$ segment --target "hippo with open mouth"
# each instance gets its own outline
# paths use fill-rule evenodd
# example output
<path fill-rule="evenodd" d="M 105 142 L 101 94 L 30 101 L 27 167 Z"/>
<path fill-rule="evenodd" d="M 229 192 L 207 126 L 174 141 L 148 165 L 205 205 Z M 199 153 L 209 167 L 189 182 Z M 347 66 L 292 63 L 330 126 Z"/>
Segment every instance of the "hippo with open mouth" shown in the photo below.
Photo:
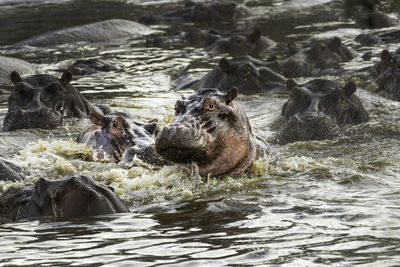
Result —
<path fill-rule="evenodd" d="M 264 141 L 253 135 L 250 123 L 244 111 L 238 104 L 233 101 L 237 96 L 239 91 L 234 86 L 228 93 L 224 94 L 215 89 L 203 89 L 185 99 L 178 100 L 175 105 L 175 117 L 172 123 L 164 127 L 156 139 L 156 150 L 161 156 L 170 161 L 177 163 L 197 163 L 199 174 L 203 176 L 209 175 L 236 174 L 244 171 L 251 166 L 252 162 L 256 159 L 263 156 L 269 152 L 269 147 Z"/>
<path fill-rule="evenodd" d="M 88 102 L 70 83 L 73 75 L 69 72 L 64 72 L 60 78 L 45 74 L 38 74 L 22 79 L 17 71 L 10 73 L 10 78 L 15 87 L 8 99 L 8 110 L 4 120 L 3 131 L 11 131 L 19 129 L 35 128 L 50 129 L 59 126 L 62 122 L 64 117 L 71 118 L 86 118 L 92 112 L 104 113 L 108 110 L 104 107 L 97 107 Z"/>
<path fill-rule="evenodd" d="M 92 147 L 97 151 L 97 156 L 99 160 L 115 162 L 131 162 L 135 157 L 139 158 L 145 162 L 158 165 L 161 165 L 165 162 L 156 154 L 154 146 L 154 139 L 159 130 L 158 123 L 153 121 L 147 123 L 130 119 L 127 114 L 121 112 L 111 113 L 105 116 L 94 112 L 89 115 L 91 124 L 84 129 L 77 138 L 77 142 L 87 144 Z"/>
<path fill-rule="evenodd" d="M 284 121 L 281 125 L 275 137 L 277 143 L 284 144 L 297 141 L 319 140 L 330 139 L 338 136 L 340 132 L 340 127 L 346 124 L 356 124 L 368 121 L 369 116 L 360 99 L 355 94 L 357 87 L 353 82 L 347 83 L 344 87 L 340 87 L 337 83 L 326 79 L 314 79 L 300 86 L 291 79 L 289 79 L 286 84 L 291 93 L 289 98 L 284 104 L 282 108 L 282 116 Z"/>

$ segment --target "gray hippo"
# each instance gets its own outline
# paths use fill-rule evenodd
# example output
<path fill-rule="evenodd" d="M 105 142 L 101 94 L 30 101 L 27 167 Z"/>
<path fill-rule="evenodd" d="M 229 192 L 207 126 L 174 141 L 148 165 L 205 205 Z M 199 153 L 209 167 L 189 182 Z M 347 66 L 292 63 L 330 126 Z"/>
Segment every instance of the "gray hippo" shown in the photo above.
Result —
<path fill-rule="evenodd" d="M 40 128 L 47 129 L 54 128 L 61 124 L 64 117 L 73 118 L 87 118 L 91 112 L 106 113 L 108 112 L 107 108 L 94 106 L 90 103 L 70 84 L 72 77 L 71 72 L 64 72 L 60 78 L 45 74 L 38 74 L 22 79 L 17 71 L 11 73 L 10 78 L 15 87 L 8 99 L 8 110 L 4 119 L 3 130 L 10 131 L 18 129 L 35 128 Z"/>
<path fill-rule="evenodd" d="M 242 172 L 249 168 L 254 160 L 269 153 L 269 148 L 267 144 L 253 134 L 249 121 L 244 111 L 238 104 L 233 101 L 237 96 L 238 92 L 237 88 L 232 88 L 228 93 L 224 94 L 215 89 L 203 89 L 185 99 L 177 101 L 175 105 L 175 117 L 172 123 L 165 126 L 157 137 L 155 143 L 157 152 L 167 160 L 177 163 L 188 163 L 195 162 L 198 166 L 198 171 L 201 176 L 229 174 L 237 174 Z"/>
<path fill-rule="evenodd" d="M 135 38 L 157 32 L 146 26 L 133 21 L 117 19 L 113 19 L 95 23 L 67 28 L 42 34 L 30 38 L 16 43 L 10 46 L 10 48 L 20 48 L 25 46 L 42 47 L 82 42 L 89 43 L 99 43 L 113 41 L 120 39 Z"/>
<path fill-rule="evenodd" d="M 400 101 L 400 49 L 398 49 L 392 53 L 385 49 L 381 53 L 380 58 L 381 56 L 381 61 L 375 64 L 370 70 L 371 75 L 375 80 L 379 90 L 386 92 L 391 98 L 397 101 Z"/>
<path fill-rule="evenodd" d="M 275 46 L 277 46 L 275 42 L 267 37 L 262 35 L 261 29 L 255 29 L 250 32 L 238 31 L 234 31 L 230 33 L 225 35 L 225 37 L 218 40 L 212 44 L 206 47 L 205 49 L 209 54 L 222 53 L 227 53 L 234 57 L 239 56 L 244 56 L 248 55 L 257 58 L 261 58 L 266 50 Z"/>
<path fill-rule="evenodd" d="M 13 71 L 17 71 L 23 75 L 31 75 L 35 74 L 37 70 L 35 66 L 32 64 L 26 61 L 20 59 L 2 56 L 0 56 L 0 85 L 6 83 L 7 83 L 11 80 L 9 80 L 10 75 Z"/>
<path fill-rule="evenodd" d="M 18 167 L 12 163 L 6 160 L 0 159 L 0 181 L 11 181 L 13 182 L 20 181 L 24 180 L 24 178 L 21 174 L 22 170 Z"/>
<path fill-rule="evenodd" d="M 160 15 L 150 15 L 142 16 L 139 20 L 140 23 L 149 24 L 158 24 L 166 22 L 183 22 L 181 21 L 200 23 L 220 23 L 233 22 L 242 18 L 248 17 L 251 13 L 247 8 L 230 0 L 217 0 L 219 1 L 201 2 L 187 1 L 182 9 L 165 13 Z"/>
<path fill-rule="evenodd" d="M 54 181 L 43 178 L 41 178 L 33 185 L 27 186 L 23 188 L 12 188 L 8 190 L 0 196 L 0 217 L 10 220 L 17 220 L 41 217 L 49 217 L 57 219 L 62 218 L 71 218 L 81 216 L 94 216 L 99 215 L 130 212 L 126 206 L 113 191 L 111 187 L 105 186 L 92 180 L 86 176 L 80 175 L 74 175 L 65 179 Z"/>
<path fill-rule="evenodd" d="M 140 159 L 148 163 L 159 165 L 163 165 L 163 161 L 156 153 L 154 147 L 154 139 L 159 130 L 158 123 L 154 121 L 146 123 L 130 119 L 125 113 L 111 113 L 105 116 L 94 112 L 90 114 L 90 120 L 92 124 L 85 128 L 77 138 L 77 142 L 87 144 L 96 149 L 98 159 L 101 160 L 115 162 L 131 162 L 135 156 Z"/>
<path fill-rule="evenodd" d="M 355 124 L 368 121 L 369 116 L 360 99 L 354 94 L 357 88 L 353 82 L 350 82 L 342 88 L 335 82 L 324 79 L 314 79 L 302 85 L 297 85 L 291 78 L 287 82 L 287 87 L 290 92 L 290 98 L 283 104 L 282 111 L 283 122 L 279 127 L 278 131 L 275 137 L 276 142 L 280 144 L 284 144 L 297 141 L 320 140 L 333 138 L 338 136 L 340 127 L 346 124 Z"/>
<path fill-rule="evenodd" d="M 213 88 L 223 91 L 228 91 L 234 86 L 238 88 L 239 92 L 245 94 L 249 94 L 266 91 L 267 90 L 283 88 L 285 87 L 285 78 L 268 68 L 265 62 L 247 56 L 245 57 L 237 57 L 230 60 L 226 58 L 222 58 L 217 66 L 198 81 L 191 85 L 194 89 Z"/>
<path fill-rule="evenodd" d="M 114 71 L 118 71 L 120 69 L 118 65 L 117 64 L 113 64 L 100 59 L 93 58 L 91 59 L 80 59 L 76 61 L 67 68 L 65 69 L 60 69 L 62 72 L 69 71 L 72 75 L 76 76 L 83 75 L 87 75 L 95 73 L 99 71 L 104 72 Z"/>
<path fill-rule="evenodd" d="M 337 67 L 339 63 L 340 63 L 352 60 L 357 54 L 351 49 L 343 45 L 339 37 L 335 37 L 330 39 L 314 41 L 309 48 L 297 49 L 293 44 L 288 45 L 291 56 L 285 59 L 268 63 L 268 66 L 279 73 L 282 73 L 285 77 L 290 78 L 309 76 L 315 76 L 323 74 L 323 71 L 329 68 Z"/>
<path fill-rule="evenodd" d="M 355 41 L 359 42 L 361 45 L 366 46 L 373 46 L 382 43 L 395 43 L 399 42 L 400 38 L 400 30 L 396 29 L 397 30 L 384 31 L 368 33 L 364 33 L 359 35 L 355 38 Z"/>

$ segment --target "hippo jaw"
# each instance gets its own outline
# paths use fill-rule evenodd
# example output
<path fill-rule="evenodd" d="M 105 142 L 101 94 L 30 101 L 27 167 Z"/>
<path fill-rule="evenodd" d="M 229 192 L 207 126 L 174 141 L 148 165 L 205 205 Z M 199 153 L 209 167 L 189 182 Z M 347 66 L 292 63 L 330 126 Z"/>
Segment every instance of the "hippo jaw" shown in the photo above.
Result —
<path fill-rule="evenodd" d="M 55 110 L 51 110 L 45 107 L 33 109 L 23 110 L 25 109 L 19 109 L 15 111 L 8 112 L 4 119 L 3 130 L 6 131 L 12 131 L 20 129 L 34 128 L 51 129 L 55 128 L 60 125 L 61 125 L 63 121 L 63 117 L 61 113 Z"/>

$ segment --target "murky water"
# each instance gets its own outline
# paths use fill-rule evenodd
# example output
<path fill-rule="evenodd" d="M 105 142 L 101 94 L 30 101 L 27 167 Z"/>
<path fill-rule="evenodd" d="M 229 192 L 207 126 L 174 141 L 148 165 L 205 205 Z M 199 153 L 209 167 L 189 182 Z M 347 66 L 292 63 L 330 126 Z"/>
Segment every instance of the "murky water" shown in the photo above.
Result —
<path fill-rule="evenodd" d="M 313 142 L 299 142 L 283 146 L 272 145 L 273 156 L 256 161 L 250 170 L 240 176 L 202 179 L 186 172 L 179 166 L 155 168 L 139 162 L 129 166 L 89 161 L 90 149 L 73 141 L 88 121 L 71 119 L 55 130 L 21 130 L 13 132 L 0 132 L 0 154 L 22 167 L 28 179 L 22 183 L 0 182 L 0 190 L 32 183 L 40 177 L 60 179 L 74 173 L 82 173 L 115 188 L 115 192 L 130 205 L 131 213 L 62 221 L 40 220 L 0 224 L 0 266 L 205 266 L 259 266 L 264 265 L 319 266 L 349 266 L 359 264 L 374 266 L 396 266 L 400 261 L 400 104 L 375 94 L 373 83 L 365 83 L 366 89 L 358 92 L 372 116 L 370 122 L 344 129 L 343 136 L 334 140 Z M 173 79 L 185 72 L 200 77 L 217 63 L 219 58 L 211 58 L 200 49 L 177 45 L 164 48 L 146 47 L 144 38 L 113 44 L 65 46 L 42 49 L 6 50 L 7 45 L 42 32 L 112 18 L 136 19 L 146 12 L 158 13 L 179 6 L 180 1 L 109 0 L 57 1 L 0 1 L 0 53 L 36 63 L 43 72 L 60 75 L 56 70 L 79 58 L 100 58 L 121 64 L 122 71 L 96 74 L 75 79 L 73 83 L 91 101 L 125 109 L 144 119 L 158 118 L 163 123 L 168 123 L 173 116 L 173 105 L 176 99 L 192 91 L 173 91 Z M 314 35 L 321 37 L 339 36 L 362 53 L 371 50 L 376 56 L 383 48 L 360 48 L 351 40 L 364 30 L 354 19 L 345 15 L 342 1 L 273 0 L 269 1 L 249 0 L 244 3 L 259 15 L 238 24 L 239 28 L 251 28 L 258 24 L 266 35 L 278 42 L 278 46 L 265 55 L 282 54 L 287 41 L 304 42 Z M 287 96 L 284 92 L 267 92 L 259 95 L 240 96 L 239 101 L 245 108 L 256 134 L 270 141 L 274 134 L 273 125 Z M 340 76 L 330 76 L 333 80 L 344 81 L 351 77 L 354 70 L 369 64 L 359 58 L 343 66 L 348 71 Z M 0 125 L 5 115 L 11 86 L 0 86 Z M 189 23 L 171 27 L 153 26 L 167 36 L 189 28 Z"/>

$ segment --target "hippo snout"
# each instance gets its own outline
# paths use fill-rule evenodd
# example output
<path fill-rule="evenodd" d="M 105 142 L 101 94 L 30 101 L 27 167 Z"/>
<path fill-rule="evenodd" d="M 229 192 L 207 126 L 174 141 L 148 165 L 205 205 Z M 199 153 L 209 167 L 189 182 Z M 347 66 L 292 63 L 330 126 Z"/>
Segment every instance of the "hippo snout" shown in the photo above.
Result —
<path fill-rule="evenodd" d="M 204 140 L 203 139 L 200 130 L 196 124 L 171 124 L 163 128 L 163 129 L 156 139 L 155 143 L 156 151 L 163 157 L 169 160 L 176 162 L 189 162 L 193 160 L 198 155 L 203 153 Z"/>
<path fill-rule="evenodd" d="M 50 110 L 45 107 L 40 107 L 36 109 L 18 109 L 14 111 L 7 114 L 4 120 L 3 130 L 10 131 L 19 129 L 24 128 L 54 128 L 58 126 L 58 125 L 62 123 L 62 117 L 60 113 L 52 110 Z"/>

